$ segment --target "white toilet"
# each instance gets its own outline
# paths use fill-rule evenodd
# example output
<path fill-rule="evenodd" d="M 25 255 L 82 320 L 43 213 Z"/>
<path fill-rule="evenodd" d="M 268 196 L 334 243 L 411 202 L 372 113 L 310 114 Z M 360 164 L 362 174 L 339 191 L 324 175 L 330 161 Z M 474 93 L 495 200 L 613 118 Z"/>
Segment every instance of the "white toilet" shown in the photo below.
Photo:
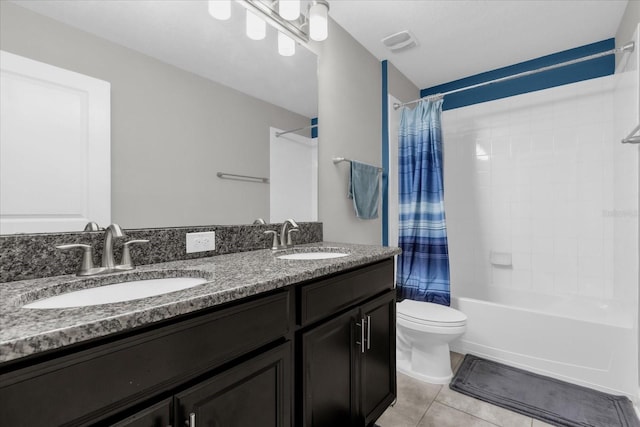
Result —
<path fill-rule="evenodd" d="M 411 300 L 404 300 L 397 304 L 397 370 L 416 379 L 435 384 L 448 384 L 453 375 L 450 362 L 449 343 L 460 336 L 465 332 L 467 316 L 458 310 L 438 304 Z"/>

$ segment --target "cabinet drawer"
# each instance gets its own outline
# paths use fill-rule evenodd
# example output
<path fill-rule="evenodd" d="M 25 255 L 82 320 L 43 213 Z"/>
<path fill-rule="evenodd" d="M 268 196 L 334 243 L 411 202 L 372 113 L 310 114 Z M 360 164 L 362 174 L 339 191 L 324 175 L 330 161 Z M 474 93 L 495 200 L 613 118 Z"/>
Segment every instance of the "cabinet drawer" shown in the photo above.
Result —
<path fill-rule="evenodd" d="M 374 296 L 385 290 L 394 289 L 393 260 L 389 259 L 369 266 L 314 283 L 302 286 L 298 290 L 299 300 L 298 325 L 304 326 L 333 314 L 352 305 L 363 301 L 370 297 Z"/>
<path fill-rule="evenodd" d="M 82 425 L 100 419 L 142 399 L 176 386 L 195 376 L 278 339 L 286 334 L 289 328 L 289 292 L 280 293 L 237 305 L 124 339 L 8 373 L 0 377 L 0 425 L 12 426 L 57 425 L 69 424 Z M 38 411 L 25 410 L 36 403 Z"/>

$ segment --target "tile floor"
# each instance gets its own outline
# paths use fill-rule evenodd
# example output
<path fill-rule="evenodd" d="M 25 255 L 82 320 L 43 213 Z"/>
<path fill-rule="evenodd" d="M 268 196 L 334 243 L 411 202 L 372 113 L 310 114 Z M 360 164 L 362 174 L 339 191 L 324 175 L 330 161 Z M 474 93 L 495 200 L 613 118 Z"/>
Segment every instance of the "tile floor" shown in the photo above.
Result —
<path fill-rule="evenodd" d="M 435 385 L 421 382 L 398 372 L 397 376 L 398 386 L 398 396 L 396 404 L 388 409 L 376 423 L 381 427 L 493 427 L 497 426 L 506 427 L 543 427 L 551 425 L 459 393 L 452 390 L 446 385 Z M 452 367 L 455 373 L 463 358 L 462 355 L 451 352 Z"/>

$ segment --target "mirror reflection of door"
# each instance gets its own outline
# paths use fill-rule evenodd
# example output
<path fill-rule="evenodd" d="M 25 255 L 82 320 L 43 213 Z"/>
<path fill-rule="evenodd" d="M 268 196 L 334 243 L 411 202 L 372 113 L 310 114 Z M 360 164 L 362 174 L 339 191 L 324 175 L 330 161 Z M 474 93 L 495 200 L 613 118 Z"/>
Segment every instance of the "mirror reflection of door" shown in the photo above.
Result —
<path fill-rule="evenodd" d="M 0 234 L 80 231 L 90 220 L 107 225 L 110 220 L 110 83 L 0 50 L 0 163 Z"/>
<path fill-rule="evenodd" d="M 292 133 L 277 137 L 275 132 L 283 132 L 279 129 L 271 128 L 270 133 L 270 218 L 269 222 L 274 223 L 282 222 L 289 217 L 299 221 L 317 221 L 317 138 L 311 138 Z"/>

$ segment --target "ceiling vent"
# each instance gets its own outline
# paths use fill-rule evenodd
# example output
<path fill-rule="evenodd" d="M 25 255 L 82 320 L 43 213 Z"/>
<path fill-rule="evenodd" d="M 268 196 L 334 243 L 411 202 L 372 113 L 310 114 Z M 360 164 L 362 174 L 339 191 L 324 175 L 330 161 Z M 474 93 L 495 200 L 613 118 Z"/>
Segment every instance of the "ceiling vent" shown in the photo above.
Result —
<path fill-rule="evenodd" d="M 395 53 L 413 48 L 414 47 L 418 46 L 418 43 L 414 36 L 409 31 L 405 30 L 391 35 L 386 37 L 381 40 L 383 44 L 393 52 Z"/>

